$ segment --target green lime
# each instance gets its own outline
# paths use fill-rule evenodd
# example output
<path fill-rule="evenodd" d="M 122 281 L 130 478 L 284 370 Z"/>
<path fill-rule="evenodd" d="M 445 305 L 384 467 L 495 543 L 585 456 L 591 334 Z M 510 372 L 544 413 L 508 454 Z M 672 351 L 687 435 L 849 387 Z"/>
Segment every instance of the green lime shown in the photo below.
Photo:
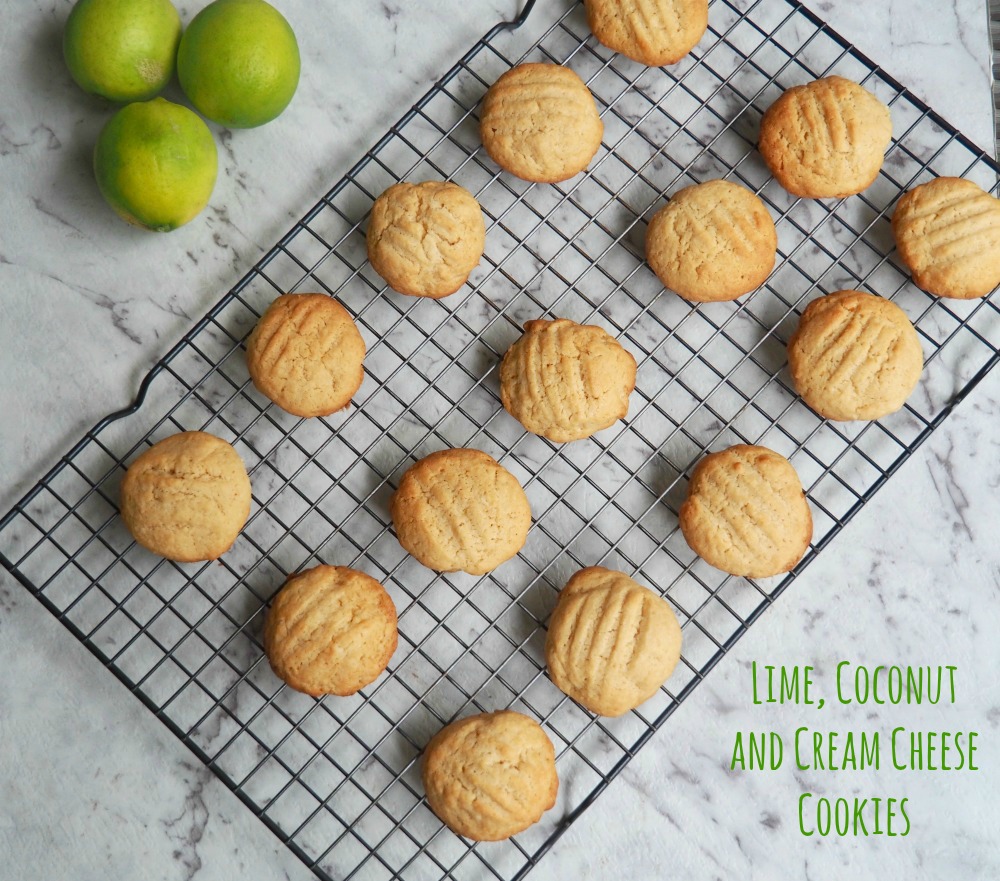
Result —
<path fill-rule="evenodd" d="M 71 11 L 64 30 L 63 46 L 65 59 L 73 79 L 86 91 L 116 102 L 140 101 L 154 97 L 167 85 L 173 73 L 177 49 L 181 36 L 181 23 L 177 11 L 169 0 L 79 0 Z"/>
<path fill-rule="evenodd" d="M 285 18 L 273 7 L 263 0 L 216 0 L 196 15 L 182 37 L 177 58 L 178 75 L 183 90 L 196 109 L 209 119 L 227 127 L 246 128 L 258 126 L 273 120 L 287 107 L 297 87 L 300 71 L 300 57 L 295 35 Z"/>
<path fill-rule="evenodd" d="M 194 218 L 209 202 L 217 174 L 217 149 L 207 125 L 192 110 L 157 97 L 153 101 L 130 104 L 115 113 L 100 133 L 94 153 L 94 168 L 101 193 L 115 211 L 130 223 L 156 231 L 173 230 Z"/>

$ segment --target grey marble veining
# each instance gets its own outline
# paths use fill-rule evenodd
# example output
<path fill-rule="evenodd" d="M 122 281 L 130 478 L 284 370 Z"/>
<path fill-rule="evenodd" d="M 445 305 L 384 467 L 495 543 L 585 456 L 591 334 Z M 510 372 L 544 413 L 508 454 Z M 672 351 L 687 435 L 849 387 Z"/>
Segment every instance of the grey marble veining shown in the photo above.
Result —
<path fill-rule="evenodd" d="M 996 424 L 1000 382 L 994 375 L 972 395 L 723 662 L 531 876 L 575 879 L 585 872 L 626 877 L 754 878 L 869 877 L 992 878 L 1000 874 L 994 799 L 1000 700 L 995 674 L 1000 552 L 991 534 L 1000 512 Z M 220 132 L 220 184 L 204 217 L 168 236 L 151 236 L 125 227 L 103 205 L 90 176 L 88 151 L 109 109 L 75 89 L 58 56 L 59 34 L 69 3 L 6 1 L 1 73 L 7 89 L 0 115 L 0 172 L 6 217 L 0 230 L 0 393 L 6 416 L 0 423 L 0 509 L 4 510 L 99 416 L 128 402 L 143 372 L 496 17 L 513 11 L 512 3 L 440 1 L 421 5 L 282 2 L 301 39 L 304 75 L 296 100 L 278 123 L 250 132 Z M 10 577 L 0 574 L 0 656 L 6 674 L 0 687 L 0 853 L 10 877 L 148 878 L 311 877 L 304 867 Z M 895 76 L 978 142 L 991 145 L 985 11 L 978 2 L 856 4 L 837 0 L 814 8 Z M 728 767 L 736 729 L 792 731 L 799 723 L 845 729 L 896 725 L 982 731 L 981 772 L 954 776 L 881 772 L 733 774 Z M 814 664 L 824 684 L 840 659 L 957 665 L 960 669 L 958 706 L 840 712 L 814 720 L 804 708 L 751 706 L 748 669 L 752 660 Z M 796 828 L 795 799 L 804 790 L 828 795 L 908 795 L 915 829 L 907 839 L 805 839 Z"/>

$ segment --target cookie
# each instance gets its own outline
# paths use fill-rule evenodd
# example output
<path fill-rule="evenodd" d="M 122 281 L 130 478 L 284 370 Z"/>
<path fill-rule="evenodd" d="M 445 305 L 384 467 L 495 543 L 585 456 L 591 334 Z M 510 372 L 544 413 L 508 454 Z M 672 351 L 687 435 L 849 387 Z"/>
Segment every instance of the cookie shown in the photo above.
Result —
<path fill-rule="evenodd" d="M 759 149 L 772 174 L 782 187 L 793 195 L 811 198 L 838 198 L 860 193 L 873 183 L 879 172 L 892 135 L 892 122 L 888 107 L 860 85 L 838 76 L 831 76 L 788 89 L 764 113 L 760 126 Z"/>
<path fill-rule="evenodd" d="M 138 543 L 152 552 L 174 561 L 193 562 L 217 559 L 232 546 L 248 518 L 251 504 L 251 484 L 242 460 L 230 444 L 215 436 L 201 431 L 188 431 L 165 438 L 140 455 L 128 468 L 120 487 L 120 511 L 125 525 Z"/>
<path fill-rule="evenodd" d="M 688 489 L 688 495 L 679 512 L 680 528 L 691 549 L 711 565 L 733 575 L 758 578 L 789 572 L 804 555 L 812 536 L 812 518 L 799 478 L 786 458 L 761 446 L 738 445 L 704 457 L 695 468 Z"/>
<path fill-rule="evenodd" d="M 458 292 L 481 259 L 485 244 L 485 224 L 481 208 L 472 194 L 457 184 L 441 181 L 429 181 L 417 184 L 403 182 L 390 187 L 377 198 L 372 208 L 366 239 L 370 264 L 394 291 L 413 296 L 439 298 Z"/>
<path fill-rule="evenodd" d="M 419 460 L 406 471 L 391 502 L 390 511 L 397 537 L 403 548 L 425 566 L 440 572 L 464 571 L 470 574 L 485 574 L 515 555 L 524 545 L 531 522 L 531 512 L 527 497 L 516 478 L 487 454 L 474 449 L 442 450 Z"/>
<path fill-rule="evenodd" d="M 372 682 L 384 671 L 397 646 L 397 616 L 394 604 L 383 586 L 365 573 L 346 567 L 319 565 L 289 578 L 274 599 L 266 619 L 263 632 L 264 649 L 273 672 L 295 690 L 317 697 L 327 694 L 350 696 Z"/>
<path fill-rule="evenodd" d="M 732 300 L 758 288 L 767 278 L 774 266 L 777 248 L 777 237 L 774 223 L 763 202 L 750 190 L 726 180 L 714 180 L 680 189 L 654 216 L 647 227 L 645 247 L 647 261 L 664 286 L 690 301 L 711 302 Z"/>
<path fill-rule="evenodd" d="M 604 128 L 593 95 L 575 72 L 561 65 L 542 63 L 525 63 L 513 68 L 501 76 L 488 90 L 483 100 L 480 127 L 482 142 L 488 154 L 499 167 L 526 181 L 554 183 L 569 179 L 586 168 L 600 146 Z"/>
<path fill-rule="evenodd" d="M 788 346 L 789 369 L 795 388 L 808 406 L 825 418 L 835 420 L 877 419 L 901 408 L 919 380 L 923 365 L 923 355 L 917 332 L 903 311 L 893 303 L 881 297 L 845 289 L 814 300 L 806 307 Z"/>
<path fill-rule="evenodd" d="M 338 302 L 323 294 L 285 294 L 276 299 L 261 318 L 248 339 L 246 353 L 248 370 L 256 388 L 285 411 L 301 417 L 326 416 L 344 408 L 361 386 L 364 377 L 363 362 L 366 352 L 364 341 L 351 316 Z"/>
<path fill-rule="evenodd" d="M 500 370 L 500 393 L 504 408 L 529 431 L 557 442 L 562 442 L 585 438 L 623 418 L 627 414 L 629 397 L 635 385 L 637 368 L 635 358 L 601 327 L 580 324 L 564 319 L 535 320 L 525 323 L 523 336 L 510 347 L 502 359 Z"/>
<path fill-rule="evenodd" d="M 897 204 L 892 217 L 892 227 L 900 257 L 910 270 L 915 283 L 927 292 L 941 297 L 967 299 L 984 297 L 1000 284 L 1000 201 L 969 180 L 943 176 L 917 187 L 904 194 Z"/>
<path fill-rule="evenodd" d="M 643 64 L 654 66 L 674 64 L 688 54 L 706 32 L 708 21 L 708 0 L 585 0 L 586 13 L 589 26 L 597 40 L 605 46 Z"/>
<path fill-rule="evenodd" d="M 667 680 L 680 659 L 682 635 L 677 618 L 667 602 L 623 573 L 600 567 L 591 567 L 578 571 L 561 591 L 548 626 L 545 655 L 550 677 L 559 689 L 593 713 L 613 717 L 622 715 L 650 698 Z"/>
<path fill-rule="evenodd" d="M 458 834 L 477 841 L 499 841 L 519 833 L 538 821 L 544 812 L 555 806 L 558 784 L 554 746 L 537 722 L 520 713 L 506 710 L 476 715 L 453 722 L 438 732 L 429 742 L 423 755 L 422 774 L 428 805 L 444 824 Z"/>

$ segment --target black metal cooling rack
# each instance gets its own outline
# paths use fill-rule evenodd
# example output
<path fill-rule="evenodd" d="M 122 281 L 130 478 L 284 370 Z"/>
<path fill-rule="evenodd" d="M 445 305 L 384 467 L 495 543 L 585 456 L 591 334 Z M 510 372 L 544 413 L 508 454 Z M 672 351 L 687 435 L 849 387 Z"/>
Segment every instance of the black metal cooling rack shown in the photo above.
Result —
<path fill-rule="evenodd" d="M 152 370 L 132 407 L 101 420 L 0 522 L 0 554 L 8 569 L 322 878 L 522 878 L 749 627 L 999 359 L 1000 315 L 991 300 L 947 303 L 912 287 L 894 256 L 887 216 L 901 191 L 936 175 L 959 174 L 997 191 L 995 162 L 794 0 L 712 0 L 709 32 L 691 57 L 669 69 L 647 69 L 608 52 L 590 37 L 580 6 L 563 1 L 495 29 L 454 66 Z M 666 595 L 683 623 L 685 655 L 660 694 L 622 719 L 596 719 L 562 696 L 543 674 L 544 624 L 559 589 L 577 567 L 616 566 Z M 399 610 L 400 645 L 387 674 L 356 697 L 314 700 L 281 687 L 262 658 L 259 636 L 264 606 L 288 574 L 319 561 L 362 568 L 386 584 Z M 784 343 L 804 305 L 815 296 L 848 286 L 894 298 L 916 324 L 928 359 L 922 383 L 904 410 L 877 423 L 826 423 L 800 404 L 786 381 Z M 560 802 L 540 823 L 510 841 L 475 845 L 446 831 L 424 804 L 416 761 L 430 735 L 458 715 L 512 706 L 540 720 L 557 747 Z M 807 487 L 816 525 L 813 545 L 796 571 L 778 581 L 728 578 L 695 558 L 677 531 L 676 514 L 691 467 L 704 452 L 734 442 L 763 443 L 789 456 Z M 520 555 L 484 577 L 431 573 L 404 554 L 390 532 L 387 502 L 400 474 L 416 458 L 449 446 L 476 446 L 493 454 L 523 482 L 535 516 L 529 539 Z M 251 471 L 255 503 L 251 519 L 233 550 L 217 563 L 180 566 L 135 547 L 116 514 L 118 483 L 128 463 L 155 440 L 185 429 L 205 429 L 233 442 Z M 524 432 L 499 406 L 496 365 L 525 320 L 544 314 L 601 324 L 637 356 L 639 378 L 627 419 L 591 439 L 558 446 Z M 784 88 L 834 71 L 862 83 L 892 107 L 896 135 L 879 178 L 863 195 L 840 201 L 795 201 L 773 183 L 753 147 L 760 114 Z M 777 220 L 780 262 L 766 285 L 740 302 L 693 306 L 664 291 L 641 260 L 645 220 L 675 189 L 713 177 L 727 177 L 758 191 Z M 475 108 L 488 85 L 520 58 L 568 64 L 590 84 L 605 121 L 604 145 L 587 173 L 556 187 L 529 185 L 499 173 L 479 148 Z M 369 347 L 365 382 L 350 410 L 326 419 L 298 420 L 268 405 L 247 380 L 242 341 L 273 296 L 289 290 L 325 290 L 353 312 Z M 363 225 L 372 200 L 391 182 L 451 178 L 476 193 L 488 218 L 487 254 L 465 289 L 442 301 L 410 299 L 388 291 L 366 263 Z"/>

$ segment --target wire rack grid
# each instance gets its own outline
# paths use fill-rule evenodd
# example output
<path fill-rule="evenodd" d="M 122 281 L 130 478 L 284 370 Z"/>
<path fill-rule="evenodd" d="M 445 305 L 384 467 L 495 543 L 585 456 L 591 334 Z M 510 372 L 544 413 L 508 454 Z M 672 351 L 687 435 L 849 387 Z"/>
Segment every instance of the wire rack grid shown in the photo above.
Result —
<path fill-rule="evenodd" d="M 498 25 L 479 43 L 154 367 L 133 407 L 102 420 L 0 522 L 0 558 L 18 579 L 262 819 L 320 878 L 521 878 L 800 572 L 999 359 L 1000 315 L 990 299 L 965 304 L 938 300 L 912 287 L 895 257 L 887 217 L 901 191 L 939 174 L 963 175 L 996 193 L 998 169 L 993 161 L 794 0 L 712 0 L 709 32 L 693 55 L 668 70 L 644 68 L 605 50 L 591 38 L 579 5 L 563 1 L 538 10 L 517 35 Z M 621 569 L 666 596 L 684 626 L 683 662 L 657 696 L 621 719 L 594 718 L 558 692 L 544 674 L 544 625 L 559 589 L 576 569 L 599 564 Z M 558 805 L 530 830 L 506 842 L 475 844 L 446 831 L 423 802 L 417 759 L 431 734 L 456 716 L 512 706 L 540 720 L 556 747 L 561 784 Z M 281 686 L 262 657 L 259 633 L 267 602 L 289 574 L 319 561 L 362 568 L 386 585 L 399 611 L 400 645 L 386 675 L 353 698 L 312 699 Z M 923 381 L 905 409 L 879 422 L 830 424 L 797 400 L 785 372 L 785 342 L 808 300 L 846 286 L 894 298 L 916 325 L 927 355 Z M 727 577 L 696 559 L 678 532 L 676 516 L 692 466 L 705 452 L 734 442 L 761 443 L 789 456 L 806 486 L 816 525 L 808 555 L 788 577 L 758 581 Z M 484 577 L 432 573 L 404 554 L 391 533 L 387 502 L 404 469 L 433 449 L 475 445 L 497 457 L 525 485 L 535 522 L 518 556 Z M 255 510 L 233 549 L 215 564 L 181 565 L 156 558 L 134 544 L 117 515 L 118 484 L 129 462 L 159 438 L 200 428 L 232 441 L 251 471 Z M 627 419 L 589 439 L 560 446 L 526 433 L 499 405 L 496 364 L 525 321 L 542 315 L 600 324 L 637 357 L 638 379 Z M 847 200 L 797 201 L 774 184 L 753 148 L 760 114 L 784 88 L 834 71 L 862 83 L 891 106 L 896 132 L 881 175 L 864 194 Z M 724 176 L 757 191 L 777 221 L 780 260 L 766 286 L 739 302 L 693 306 L 663 289 L 641 259 L 645 221 L 669 194 L 690 183 Z M 500 173 L 479 147 L 476 111 L 487 85 L 521 59 L 551 61 L 575 68 L 595 94 L 605 125 L 604 144 L 587 173 L 558 186 L 529 185 Z M 365 382 L 349 411 L 324 419 L 298 420 L 267 404 L 247 380 L 242 342 L 273 297 L 290 290 L 326 290 L 352 311 L 368 345 Z M 442 301 L 408 299 L 387 290 L 365 260 L 364 224 L 373 199 L 392 182 L 450 178 L 476 193 L 488 220 L 487 253 L 465 289 Z"/>

